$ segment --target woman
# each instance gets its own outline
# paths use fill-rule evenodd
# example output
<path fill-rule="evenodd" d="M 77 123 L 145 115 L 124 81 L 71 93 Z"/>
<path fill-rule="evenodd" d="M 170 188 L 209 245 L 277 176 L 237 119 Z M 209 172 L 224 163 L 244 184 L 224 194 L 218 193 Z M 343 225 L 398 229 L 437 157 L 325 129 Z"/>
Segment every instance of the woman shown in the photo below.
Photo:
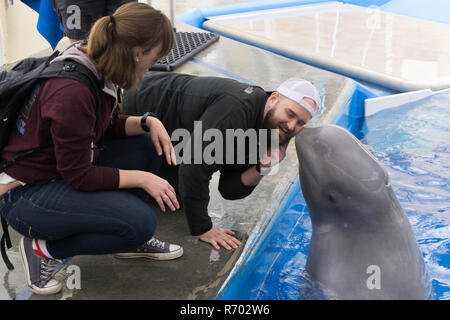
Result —
<path fill-rule="evenodd" d="M 182 248 L 153 238 L 156 226 L 156 216 L 146 202 L 151 195 L 164 212 L 166 206 L 173 211 L 179 207 L 173 186 L 156 175 L 163 157 L 169 164 L 173 164 L 173 148 L 166 130 L 158 119 L 150 116 L 139 117 L 119 115 L 117 111 L 120 89 L 135 89 L 151 65 L 169 52 L 173 44 L 172 26 L 166 16 L 146 4 L 134 2 L 119 7 L 113 15 L 100 18 L 91 29 L 87 45 L 71 46 L 57 59 L 72 59 L 89 68 L 99 80 L 102 90 L 101 114 L 103 127 L 96 125 L 95 99 L 88 88 L 81 83 L 70 79 L 49 79 L 41 82 L 28 106 L 23 108 L 18 124 L 1 156 L 7 161 L 20 151 L 39 148 L 39 150 L 8 167 L 0 177 L 0 190 L 5 202 L 1 214 L 11 227 L 24 236 L 19 243 L 28 286 L 37 294 L 51 294 L 61 291 L 62 283 L 51 277 L 58 260 L 75 255 L 121 253 L 118 257 L 144 257 L 158 259 L 172 259 L 182 255 Z"/>

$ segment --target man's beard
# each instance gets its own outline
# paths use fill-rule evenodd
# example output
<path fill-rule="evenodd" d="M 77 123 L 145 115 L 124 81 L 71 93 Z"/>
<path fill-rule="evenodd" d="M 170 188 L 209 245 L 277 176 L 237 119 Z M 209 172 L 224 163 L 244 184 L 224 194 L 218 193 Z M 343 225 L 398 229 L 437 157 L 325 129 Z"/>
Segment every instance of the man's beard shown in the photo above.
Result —
<path fill-rule="evenodd" d="M 283 131 L 280 128 L 281 124 L 277 122 L 273 119 L 274 111 L 275 113 L 275 108 L 271 108 L 267 113 L 263 120 L 263 128 L 269 130 L 274 129 L 278 129 L 279 131 Z M 285 135 L 279 135 L 279 145 L 284 145 L 288 143 L 292 137 L 292 136 L 289 132 Z M 270 132 L 268 136 L 268 139 L 270 139 Z"/>

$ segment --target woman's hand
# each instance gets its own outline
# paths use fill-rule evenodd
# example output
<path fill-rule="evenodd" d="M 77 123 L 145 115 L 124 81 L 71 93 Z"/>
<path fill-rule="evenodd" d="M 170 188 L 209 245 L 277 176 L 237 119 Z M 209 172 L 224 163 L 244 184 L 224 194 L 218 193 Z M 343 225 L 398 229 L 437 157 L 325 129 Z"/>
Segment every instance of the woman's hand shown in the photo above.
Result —
<path fill-rule="evenodd" d="M 152 173 L 138 170 L 123 170 L 119 169 L 119 189 L 140 188 L 145 190 L 148 194 L 154 198 L 163 212 L 166 212 L 165 205 L 167 205 L 171 211 L 181 208 L 177 200 L 175 190 L 167 181 Z"/>
<path fill-rule="evenodd" d="M 175 211 L 175 210 L 180 208 L 179 204 L 177 200 L 176 193 L 174 189 L 167 181 L 163 179 L 158 176 L 151 173 L 147 173 L 142 183 L 141 187 L 154 198 L 163 212 L 165 212 L 165 203 L 171 211 Z"/>
<path fill-rule="evenodd" d="M 175 153 L 170 137 L 161 121 L 155 117 L 148 116 L 146 120 L 146 123 L 150 130 L 150 136 L 159 156 L 164 152 L 166 160 L 169 165 L 176 165 L 176 160 Z"/>

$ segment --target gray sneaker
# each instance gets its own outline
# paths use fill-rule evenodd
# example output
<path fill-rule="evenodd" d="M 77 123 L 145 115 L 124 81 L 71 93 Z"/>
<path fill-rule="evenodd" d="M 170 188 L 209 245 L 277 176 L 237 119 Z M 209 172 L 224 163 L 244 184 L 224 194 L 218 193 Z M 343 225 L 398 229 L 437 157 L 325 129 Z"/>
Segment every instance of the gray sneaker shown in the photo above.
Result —
<path fill-rule="evenodd" d="M 177 258 L 183 255 L 183 249 L 180 245 L 170 244 L 168 242 L 164 242 L 152 237 L 149 241 L 137 248 L 132 251 L 124 253 L 118 253 L 114 255 L 117 258 L 146 258 L 158 260 L 169 260 Z"/>
<path fill-rule="evenodd" d="M 40 295 L 55 294 L 62 290 L 62 283 L 53 278 L 54 272 L 56 268 L 61 261 L 54 259 L 40 257 L 35 254 L 32 247 L 32 239 L 23 237 L 20 241 L 19 247 L 27 283 L 31 290 L 36 294 Z"/>

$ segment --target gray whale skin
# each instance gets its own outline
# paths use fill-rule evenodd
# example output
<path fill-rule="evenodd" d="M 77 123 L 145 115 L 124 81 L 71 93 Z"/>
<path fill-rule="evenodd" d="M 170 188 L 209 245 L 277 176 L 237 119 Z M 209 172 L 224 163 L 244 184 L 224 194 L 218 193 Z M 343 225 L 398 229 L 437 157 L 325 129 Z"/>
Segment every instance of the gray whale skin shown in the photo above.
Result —
<path fill-rule="evenodd" d="M 334 125 L 324 125 L 319 127 L 305 128 L 294 138 L 299 162 L 299 174 L 302 192 L 307 204 L 312 224 L 312 233 L 306 265 L 306 271 L 311 279 L 319 283 L 332 299 L 428 299 L 431 286 L 427 278 L 423 257 L 419 249 L 408 219 L 397 199 L 390 184 L 387 172 L 371 152 L 354 136 L 349 131 Z"/>

